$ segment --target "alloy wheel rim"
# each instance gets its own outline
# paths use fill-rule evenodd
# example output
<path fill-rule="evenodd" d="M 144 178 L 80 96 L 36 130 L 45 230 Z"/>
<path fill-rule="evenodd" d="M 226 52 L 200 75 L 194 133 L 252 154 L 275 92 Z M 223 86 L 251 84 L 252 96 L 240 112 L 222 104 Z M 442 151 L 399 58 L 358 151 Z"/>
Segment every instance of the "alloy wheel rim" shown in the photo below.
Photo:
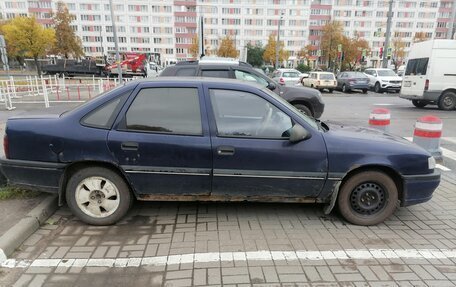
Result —
<path fill-rule="evenodd" d="M 372 215 L 377 213 L 384 209 L 386 205 L 388 198 L 387 194 L 383 187 L 376 183 L 370 182 L 366 182 L 357 186 L 352 192 L 350 196 L 350 205 L 353 211 L 359 214 L 364 215 Z"/>
<path fill-rule="evenodd" d="M 81 211 L 83 211 L 86 215 L 97 218 L 104 218 L 109 216 L 117 210 L 120 204 L 120 198 L 118 188 L 112 182 L 105 178 L 101 177 L 88 177 L 81 181 L 77 186 L 75 194 L 76 202 Z"/>
<path fill-rule="evenodd" d="M 452 105 L 453 107 L 454 101 L 452 96 L 448 96 L 444 98 L 444 105 L 447 107 L 451 107 Z"/>

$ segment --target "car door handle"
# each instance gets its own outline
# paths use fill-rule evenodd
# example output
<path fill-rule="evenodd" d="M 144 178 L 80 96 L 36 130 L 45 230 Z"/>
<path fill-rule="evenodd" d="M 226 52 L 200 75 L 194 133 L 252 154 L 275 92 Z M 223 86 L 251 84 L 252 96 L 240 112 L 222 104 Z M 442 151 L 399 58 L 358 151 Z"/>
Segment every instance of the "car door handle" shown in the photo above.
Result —
<path fill-rule="evenodd" d="M 217 154 L 223 156 L 230 156 L 234 155 L 235 151 L 234 147 L 230 146 L 219 146 L 217 149 Z"/>
<path fill-rule="evenodd" d="M 123 150 L 134 151 L 138 150 L 138 149 L 139 146 L 137 142 L 122 142 L 121 145 L 121 149 Z"/>

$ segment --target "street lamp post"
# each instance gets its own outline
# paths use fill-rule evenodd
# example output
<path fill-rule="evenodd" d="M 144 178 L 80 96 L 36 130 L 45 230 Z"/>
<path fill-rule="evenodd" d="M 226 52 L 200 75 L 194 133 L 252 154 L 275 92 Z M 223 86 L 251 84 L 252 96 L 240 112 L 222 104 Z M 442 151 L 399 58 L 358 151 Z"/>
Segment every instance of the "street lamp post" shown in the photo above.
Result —
<path fill-rule="evenodd" d="M 277 40 L 276 43 L 275 65 L 276 69 L 280 68 L 279 67 L 279 56 L 280 38 L 280 33 L 281 23 L 284 14 L 282 10 L 281 15 L 278 24 Z"/>
<path fill-rule="evenodd" d="M 115 44 L 116 56 L 116 60 L 118 71 L 118 75 L 119 83 L 123 82 L 122 81 L 122 73 L 120 57 L 119 50 L 117 34 L 117 30 L 116 28 L 114 14 L 113 5 L 113 1 L 111 0 L 109 0 L 110 4 L 110 11 L 112 23 L 113 33 L 114 40 Z"/>
<path fill-rule="evenodd" d="M 387 17 L 387 22 L 385 40 L 385 45 L 384 50 L 388 50 L 390 43 L 390 38 L 392 21 L 392 17 L 393 13 L 392 10 L 393 4 L 393 0 L 390 0 L 389 3 L 389 7 Z M 388 57 L 384 55 L 382 65 L 383 68 L 387 68 L 388 64 Z"/>

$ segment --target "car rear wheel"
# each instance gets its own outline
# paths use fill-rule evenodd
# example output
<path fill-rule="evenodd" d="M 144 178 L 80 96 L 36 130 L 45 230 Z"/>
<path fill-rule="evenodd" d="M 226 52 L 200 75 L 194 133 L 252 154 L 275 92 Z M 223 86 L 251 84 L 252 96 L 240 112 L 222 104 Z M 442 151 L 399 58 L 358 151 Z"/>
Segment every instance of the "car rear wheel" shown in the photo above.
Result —
<path fill-rule="evenodd" d="M 367 89 L 363 89 L 362 92 L 363 94 L 367 94 L 368 90 Z"/>
<path fill-rule="evenodd" d="M 398 198 L 398 190 L 396 184 L 389 176 L 382 172 L 376 171 L 365 171 L 354 175 L 347 180 L 341 187 L 338 198 L 338 205 L 340 212 L 344 218 L 352 224 L 361 225 L 375 225 L 382 222 L 392 215 L 397 206 Z"/>
<path fill-rule="evenodd" d="M 376 93 L 380 93 L 381 92 L 381 88 L 379 82 L 376 82 L 374 86 L 374 90 Z"/>
<path fill-rule="evenodd" d="M 451 91 L 448 91 L 443 94 L 440 97 L 438 104 L 439 109 L 446 110 L 451 110 L 455 109 L 456 105 L 456 93 Z"/>
<path fill-rule="evenodd" d="M 306 106 L 302 104 L 295 104 L 294 107 L 300 111 L 302 113 L 310 117 L 313 117 L 313 115 L 310 109 Z"/>
<path fill-rule="evenodd" d="M 343 84 L 342 88 L 342 92 L 347 93 L 349 92 L 349 88 L 348 90 L 345 84 Z"/>
<path fill-rule="evenodd" d="M 333 93 L 333 89 L 328 89 L 329 93 Z"/>
<path fill-rule="evenodd" d="M 115 223 L 123 217 L 128 211 L 132 203 L 133 198 L 129 189 L 123 178 L 116 173 L 108 169 L 99 167 L 90 167 L 78 171 L 71 176 L 67 185 L 66 192 L 66 200 L 69 207 L 74 214 L 81 220 L 86 223 L 94 225 L 110 225 Z"/>
<path fill-rule="evenodd" d="M 422 108 L 426 106 L 428 103 L 428 102 L 420 100 L 412 100 L 413 105 L 418 108 Z"/>

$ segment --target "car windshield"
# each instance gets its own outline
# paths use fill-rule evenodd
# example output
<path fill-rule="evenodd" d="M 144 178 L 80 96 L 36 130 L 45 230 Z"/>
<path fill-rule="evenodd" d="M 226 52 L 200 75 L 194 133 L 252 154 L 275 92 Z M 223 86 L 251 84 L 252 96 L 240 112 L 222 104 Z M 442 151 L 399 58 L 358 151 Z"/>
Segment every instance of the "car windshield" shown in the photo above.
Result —
<path fill-rule="evenodd" d="M 324 80 L 334 80 L 334 75 L 332 74 L 320 74 L 319 79 Z"/>
<path fill-rule="evenodd" d="M 314 119 L 313 119 L 302 113 L 298 110 L 292 105 L 284 99 L 281 97 L 277 95 L 268 89 L 267 88 L 263 88 L 262 90 L 269 95 L 280 102 L 284 105 L 296 112 L 294 113 L 297 115 L 307 123 L 315 129 L 318 129 L 318 126 Z"/>
<path fill-rule="evenodd" d="M 396 76 L 396 73 L 392 70 L 379 70 L 377 71 L 379 76 Z"/>

